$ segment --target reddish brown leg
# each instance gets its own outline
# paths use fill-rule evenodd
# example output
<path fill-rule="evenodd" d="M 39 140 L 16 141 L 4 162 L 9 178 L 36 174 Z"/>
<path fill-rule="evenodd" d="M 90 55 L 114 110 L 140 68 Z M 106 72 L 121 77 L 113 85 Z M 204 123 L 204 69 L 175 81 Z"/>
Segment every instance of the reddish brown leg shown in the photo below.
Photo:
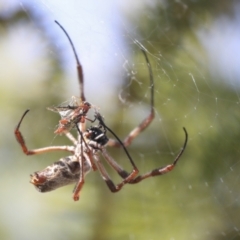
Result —
<path fill-rule="evenodd" d="M 129 135 L 125 138 L 123 142 L 124 146 L 126 146 L 130 145 L 135 138 L 144 130 L 147 128 L 154 118 L 154 111 L 152 108 L 151 111 L 148 117 L 143 120 L 142 123 L 141 123 L 129 133 Z M 121 147 L 121 144 L 117 141 L 114 139 L 110 139 L 108 143 L 108 146 L 115 147 Z"/>
<path fill-rule="evenodd" d="M 185 133 L 185 141 L 183 146 L 181 150 L 175 159 L 173 163 L 164 167 L 158 168 L 151 171 L 142 175 L 140 175 L 135 178 L 134 179 L 130 177 L 130 180 L 127 182 L 130 184 L 134 184 L 139 182 L 147 178 L 151 177 L 165 174 L 173 170 L 175 166 L 185 150 L 187 144 L 188 138 L 188 134 L 185 128 L 183 128 L 183 129 Z M 129 176 L 129 173 L 124 170 L 112 157 L 107 154 L 106 150 L 103 150 L 102 153 L 105 159 L 108 163 L 111 166 L 115 169 L 120 176 L 124 179 Z M 109 183 L 107 184 L 112 185 L 111 181 L 109 179 L 108 181 Z M 116 190 L 114 189 L 116 188 L 112 187 L 113 190 Z"/>
<path fill-rule="evenodd" d="M 183 128 L 183 129 L 185 133 L 185 141 L 183 146 L 181 150 L 175 159 L 173 163 L 164 167 L 163 167 L 156 169 L 153 170 L 145 174 L 138 176 L 134 179 L 129 182 L 131 184 L 137 183 L 147 178 L 156 176 L 165 174 L 173 170 L 177 163 L 180 158 L 185 150 L 187 144 L 188 138 L 188 134 L 185 128 Z"/>
<path fill-rule="evenodd" d="M 15 132 L 15 136 L 19 144 L 20 144 L 23 151 L 26 155 L 30 155 L 43 153 L 53 151 L 59 151 L 57 150 L 67 151 L 73 153 L 74 153 L 74 147 L 72 146 L 53 146 L 41 148 L 33 150 L 28 150 L 27 145 L 26 147 L 25 141 L 19 129 L 22 122 L 25 116 L 29 111 L 30 110 L 26 110 L 20 120 L 18 124 L 15 129 L 14 134 Z"/>
<path fill-rule="evenodd" d="M 125 177 L 123 181 L 116 185 L 114 183 L 109 176 L 105 168 L 101 162 L 99 157 L 96 155 L 94 155 L 95 161 L 96 159 L 96 164 L 101 175 L 103 179 L 106 183 L 111 192 L 115 192 L 113 193 L 120 191 L 124 185 L 131 181 L 132 178 L 133 180 L 138 173 L 138 170 L 134 169 L 133 170 L 128 176 Z"/>
<path fill-rule="evenodd" d="M 84 170 L 83 172 L 84 168 L 83 166 L 84 162 L 84 158 L 82 155 L 81 157 L 79 156 L 80 161 L 79 162 L 81 163 L 79 163 L 81 167 L 80 168 L 80 175 L 79 180 L 76 185 L 73 193 L 73 199 L 74 201 L 78 201 L 79 199 L 80 192 L 84 184 Z"/>
<path fill-rule="evenodd" d="M 134 128 L 124 140 L 123 142 L 124 146 L 126 146 L 130 145 L 133 140 L 144 130 L 147 128 L 154 118 L 154 85 L 153 74 L 150 62 L 147 55 L 146 50 L 139 42 L 136 42 L 136 43 L 141 49 L 146 61 L 149 72 L 150 88 L 150 93 L 151 95 L 150 100 L 150 104 L 151 108 L 150 113 L 136 128 Z M 119 147 L 121 147 L 121 144 L 117 141 L 113 139 L 110 139 L 108 143 L 108 146 Z"/>
<path fill-rule="evenodd" d="M 55 23 L 59 25 L 59 27 L 63 30 L 69 41 L 71 45 L 75 58 L 77 65 L 77 69 L 78 77 L 80 88 L 80 97 L 82 101 L 85 101 L 84 88 L 83 90 L 84 83 L 83 70 L 77 55 L 75 48 L 71 39 L 66 31 L 61 25 L 59 22 L 55 21 Z"/>

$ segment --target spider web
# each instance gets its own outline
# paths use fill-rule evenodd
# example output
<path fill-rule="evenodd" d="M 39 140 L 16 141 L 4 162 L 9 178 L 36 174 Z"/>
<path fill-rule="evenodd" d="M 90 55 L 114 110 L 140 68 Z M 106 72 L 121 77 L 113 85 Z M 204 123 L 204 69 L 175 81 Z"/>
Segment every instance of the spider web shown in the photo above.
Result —
<path fill-rule="evenodd" d="M 240 136 L 239 113 L 239 4 L 229 3 L 224 5 L 215 0 L 208 3 L 201 1 L 144 1 L 140 5 L 138 1 L 113 3 L 109 1 L 99 4 L 92 1 L 81 3 L 74 1 L 63 3 L 52 1 L 26 1 L 12 0 L 0 5 L 2 30 L 3 37 L 0 41 L 0 73 L 2 86 L 1 103 L 3 114 L 1 125 L 2 136 L 1 143 L 1 168 L 0 233 L 1 239 L 165 239 L 174 240 L 201 239 L 240 239 L 240 197 L 239 193 L 240 169 L 238 140 Z M 59 120 L 58 116 L 46 111 L 46 107 L 57 105 L 79 95 L 74 57 L 66 37 L 54 22 L 55 18 L 61 23 L 72 38 L 84 70 L 85 84 L 85 92 L 87 100 L 99 108 L 107 125 L 122 139 L 147 116 L 150 110 L 150 92 L 148 67 L 136 40 L 140 42 L 147 51 L 154 74 L 154 83 L 155 119 L 147 129 L 137 137 L 128 149 L 141 173 L 172 163 L 184 143 L 183 126 L 187 129 L 189 136 L 187 148 L 174 171 L 162 176 L 152 178 L 135 185 L 126 186 L 118 193 L 112 194 L 101 179 L 98 173 L 90 173 L 86 178 L 79 202 L 74 203 L 71 198 L 73 185 L 50 193 L 40 194 L 28 183 L 28 174 L 44 168 L 67 154 L 59 153 L 28 157 L 23 155 L 13 136 L 13 128 L 21 115 L 27 108 L 32 108 L 21 127 L 29 148 L 33 148 L 51 145 L 65 145 L 70 143 L 62 136 L 54 136 L 53 132 Z M 115 160 L 129 170 L 130 166 L 124 153 L 117 149 L 108 149 Z M 119 181 L 115 172 L 108 170 L 115 182 Z M 15 11 L 19 13 L 14 21 L 10 20 Z"/>

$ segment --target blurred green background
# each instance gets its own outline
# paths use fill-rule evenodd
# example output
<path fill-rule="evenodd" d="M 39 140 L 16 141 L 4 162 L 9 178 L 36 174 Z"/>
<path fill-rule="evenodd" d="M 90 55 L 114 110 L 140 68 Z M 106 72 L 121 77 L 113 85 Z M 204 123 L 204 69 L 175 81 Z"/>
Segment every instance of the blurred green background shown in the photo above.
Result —
<path fill-rule="evenodd" d="M 68 186 L 49 193 L 39 194 L 29 182 L 29 174 L 42 169 L 66 154 L 61 152 L 35 156 L 25 156 L 15 139 L 13 131 L 23 112 L 27 109 L 31 109 L 24 121 L 21 128 L 30 149 L 46 146 L 70 144 L 64 136 L 55 136 L 53 132 L 59 120 L 57 115 L 46 110 L 47 106 L 57 105 L 78 94 L 76 71 L 71 50 L 65 36 L 53 22 L 54 16 L 47 17 L 44 12 L 27 3 L 18 2 L 12 7 L 3 1 L 0 5 L 0 104 L 1 108 L 0 129 L 1 134 L 0 145 L 0 239 L 77 239 L 100 240 L 121 239 L 208 240 L 219 240 L 240 239 L 240 196 L 239 192 L 240 176 L 240 154 L 238 143 L 240 139 L 239 84 L 239 44 L 240 40 L 239 15 L 240 7 L 237 1 L 213 1 L 198 0 L 194 1 L 148 1 L 140 7 L 130 8 L 121 9 L 121 35 L 124 41 L 125 50 L 120 49 L 115 57 L 119 63 L 116 79 L 93 79 L 86 91 L 88 101 L 99 106 L 108 126 L 112 129 L 123 139 L 149 112 L 149 87 L 148 68 L 140 50 L 134 43 L 134 38 L 142 43 L 148 51 L 155 78 L 155 119 L 148 129 L 142 133 L 128 149 L 142 173 L 160 166 L 171 163 L 183 145 L 184 137 L 182 126 L 186 127 L 189 134 L 189 140 L 187 148 L 174 171 L 164 176 L 152 178 L 135 185 L 125 186 L 122 191 L 115 194 L 110 192 L 97 172 L 88 174 L 79 202 L 72 202 L 72 186 Z M 124 153 L 118 149 L 108 149 L 112 156 L 127 169 L 132 169 Z M 112 58 L 114 54 L 104 47 L 103 62 Z M 92 65 L 92 70 L 108 71 L 107 66 Z M 84 44 L 75 40 L 62 21 L 58 19 L 68 31 L 76 47 Z M 110 174 L 116 183 L 120 180 L 115 172 L 109 169 Z M 67 51 L 71 64 L 63 60 Z M 114 88 L 108 88 L 114 81 L 118 81 Z M 93 8 L 89 15 L 94 15 L 97 9 Z M 85 46 L 85 52 L 91 51 L 90 46 Z M 93 30 L 89 28 L 82 36 L 86 35 Z M 101 49 L 101 42 L 96 38 L 96 42 Z M 76 23 L 74 31 L 80 31 Z M 117 41 L 111 44 L 118 46 Z M 74 16 L 76 22 L 81 21 Z M 44 1 L 38 1 L 44 6 Z"/>

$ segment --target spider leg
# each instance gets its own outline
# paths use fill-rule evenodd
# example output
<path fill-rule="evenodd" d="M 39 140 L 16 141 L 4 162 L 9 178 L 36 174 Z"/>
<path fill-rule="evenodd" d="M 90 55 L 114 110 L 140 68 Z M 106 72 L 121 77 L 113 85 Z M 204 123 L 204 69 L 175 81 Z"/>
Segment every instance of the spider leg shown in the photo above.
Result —
<path fill-rule="evenodd" d="M 73 193 L 73 199 L 74 201 L 78 201 L 79 199 L 79 195 L 82 188 L 84 184 L 84 158 L 82 155 L 80 158 L 79 156 L 80 172 L 80 176 L 78 181 L 76 185 L 75 186 Z"/>
<path fill-rule="evenodd" d="M 151 94 L 150 103 L 151 107 L 149 115 L 136 127 L 130 132 L 124 140 L 123 142 L 124 146 L 126 146 L 130 145 L 133 140 L 144 130 L 147 128 L 154 118 L 154 83 L 153 74 L 150 62 L 147 55 L 145 48 L 139 43 L 138 44 L 142 51 L 148 66 L 150 83 L 150 90 Z M 108 146 L 117 147 L 121 147 L 121 144 L 117 141 L 114 139 L 109 139 Z"/>
<path fill-rule="evenodd" d="M 73 153 L 74 153 L 74 147 L 72 146 L 53 146 L 36 149 L 32 150 L 28 150 L 27 145 L 26 147 L 25 141 L 22 135 L 22 134 L 19 129 L 22 122 L 25 116 L 29 111 L 30 110 L 26 110 L 22 116 L 14 131 L 16 139 L 21 146 L 22 149 L 25 154 L 28 155 L 39 154 L 54 151 L 59 151 L 59 150 L 63 151 L 67 151 Z"/>
<path fill-rule="evenodd" d="M 135 128 L 131 131 L 123 141 L 124 146 L 129 146 L 132 142 L 141 132 L 147 128 L 154 118 L 154 111 L 152 108 L 151 111 L 147 118 L 146 118 Z M 121 147 L 121 144 L 117 141 L 114 139 L 109 139 L 108 146 L 115 147 Z"/>
<path fill-rule="evenodd" d="M 65 134 L 68 139 L 76 146 L 78 143 L 74 136 L 69 132 L 66 132 Z"/>
<path fill-rule="evenodd" d="M 140 175 L 135 178 L 128 183 L 130 184 L 134 184 L 139 182 L 147 178 L 156 176 L 165 174 L 173 170 L 177 163 L 180 158 L 185 150 L 188 140 L 188 134 L 185 128 L 183 128 L 183 129 L 185 133 L 185 141 L 183 146 L 181 150 L 175 159 L 172 164 L 159 168 L 153 170 L 149 172 L 142 175 Z"/>
<path fill-rule="evenodd" d="M 79 199 L 80 192 L 84 184 L 84 175 L 82 173 L 82 171 L 81 171 L 79 180 L 76 185 L 73 192 L 73 199 L 74 201 L 78 201 Z"/>
<path fill-rule="evenodd" d="M 79 81 L 80 89 L 80 97 L 82 101 L 83 101 L 87 100 L 85 99 L 84 90 L 84 81 L 82 65 L 80 63 L 76 50 L 72 41 L 70 37 L 66 31 L 60 23 L 55 20 L 55 22 L 63 31 L 67 37 L 69 41 L 73 51 L 75 58 L 77 66 L 78 77 Z"/>
<path fill-rule="evenodd" d="M 82 132 L 79 127 L 77 123 L 76 126 L 78 133 L 78 139 L 81 143 L 81 152 L 84 154 L 86 151 L 87 153 L 85 157 L 85 158 L 90 166 L 91 166 L 93 171 L 96 171 L 97 169 L 97 168 L 94 162 L 92 155 L 92 150 L 91 150 L 86 142 Z M 83 149 L 83 142 L 85 146 L 85 149 Z M 80 126 L 81 128 L 81 123 L 79 124 Z"/>
<path fill-rule="evenodd" d="M 79 156 L 80 172 L 80 176 L 78 181 L 76 185 L 75 186 L 73 193 L 73 197 L 74 201 L 78 201 L 79 199 L 80 192 L 85 182 L 84 179 L 85 176 L 88 171 L 88 170 L 86 172 L 86 168 L 88 169 L 88 168 L 94 171 L 95 171 L 98 169 L 95 164 L 93 159 L 92 152 L 87 152 L 89 153 L 84 152 Z"/>
<path fill-rule="evenodd" d="M 131 156 L 130 155 L 122 141 L 119 138 L 104 122 L 102 116 L 99 114 L 101 113 L 96 112 L 95 116 L 96 118 L 99 122 L 99 124 L 109 131 L 117 140 L 119 142 L 120 146 L 122 146 L 133 168 L 132 172 L 128 174 L 128 173 L 121 168 L 118 164 L 112 164 L 116 161 L 111 161 L 109 157 L 104 149 L 102 149 L 102 154 L 106 156 L 106 159 L 105 159 L 118 173 L 118 174 L 124 178 L 123 183 L 124 184 L 130 181 L 136 177 L 139 172 L 139 171 Z"/>
<path fill-rule="evenodd" d="M 128 175 L 123 181 L 118 184 L 115 185 L 113 181 L 112 181 L 105 168 L 101 162 L 101 161 L 98 155 L 94 155 L 94 158 L 98 169 L 101 175 L 101 176 L 106 183 L 111 192 L 117 192 L 122 189 L 122 187 L 132 179 L 134 179 L 135 176 L 131 175 L 133 176 Z"/>
<path fill-rule="evenodd" d="M 103 158 L 104 157 L 107 162 L 121 177 L 125 179 L 128 175 L 129 177 L 129 173 L 122 168 L 107 152 L 104 148 L 102 151 Z"/>
<path fill-rule="evenodd" d="M 78 181 L 76 185 L 75 186 L 73 193 L 73 197 L 74 201 L 78 201 L 79 199 L 80 192 L 84 184 L 84 174 L 85 174 L 84 170 L 84 166 L 85 164 L 91 167 L 92 170 L 95 171 L 98 169 L 93 159 L 93 154 L 91 150 L 88 146 L 81 131 L 80 130 L 78 124 L 76 124 L 76 126 L 78 133 L 78 138 L 81 143 L 80 148 L 81 148 L 80 152 L 77 157 L 79 159 L 80 169 L 80 176 Z M 83 146 L 84 143 L 84 148 Z"/>

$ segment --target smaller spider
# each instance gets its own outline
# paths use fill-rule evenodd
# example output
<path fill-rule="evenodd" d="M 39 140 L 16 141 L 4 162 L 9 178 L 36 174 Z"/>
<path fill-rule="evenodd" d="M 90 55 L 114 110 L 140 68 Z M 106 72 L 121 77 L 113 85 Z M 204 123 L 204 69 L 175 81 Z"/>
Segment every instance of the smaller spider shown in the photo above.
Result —
<path fill-rule="evenodd" d="M 59 121 L 59 125 L 57 129 L 54 133 L 59 134 L 65 133 L 68 132 L 79 123 L 84 123 L 86 119 L 87 120 L 91 121 L 93 120 L 88 119 L 86 115 L 91 107 L 92 107 L 91 104 L 85 101 L 78 104 L 76 98 L 72 96 L 72 101 L 69 105 L 65 106 L 49 107 L 47 109 L 54 112 L 58 112 L 60 115 L 62 119 Z"/>

